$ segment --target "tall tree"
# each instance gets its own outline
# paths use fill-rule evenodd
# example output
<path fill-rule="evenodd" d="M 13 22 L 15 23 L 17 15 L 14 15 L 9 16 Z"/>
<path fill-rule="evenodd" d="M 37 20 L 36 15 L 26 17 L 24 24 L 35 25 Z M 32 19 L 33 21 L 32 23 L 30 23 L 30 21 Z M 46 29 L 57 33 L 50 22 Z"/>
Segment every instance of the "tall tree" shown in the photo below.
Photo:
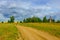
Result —
<path fill-rule="evenodd" d="M 11 16 L 10 19 L 9 21 L 8 19 L 8 23 L 14 23 L 15 18 L 13 17 L 15 16 Z"/>
<path fill-rule="evenodd" d="M 42 22 L 42 20 L 38 17 L 33 16 L 31 19 L 32 19 L 32 22 Z"/>
<path fill-rule="evenodd" d="M 33 17 L 24 19 L 23 22 L 41 22 L 43 21 L 39 18 L 34 16 Z"/>
<path fill-rule="evenodd" d="M 10 23 L 10 20 L 8 20 L 8 23 Z"/>
<path fill-rule="evenodd" d="M 58 19 L 56 23 L 60 23 L 60 19 L 59 21 Z"/>
<path fill-rule="evenodd" d="M 10 22 L 13 23 L 15 19 L 14 16 L 11 16 L 10 18 Z"/>
<path fill-rule="evenodd" d="M 43 17 L 43 22 L 48 22 L 46 16 Z"/>
<path fill-rule="evenodd" d="M 5 23 L 3 21 L 0 23 Z"/>

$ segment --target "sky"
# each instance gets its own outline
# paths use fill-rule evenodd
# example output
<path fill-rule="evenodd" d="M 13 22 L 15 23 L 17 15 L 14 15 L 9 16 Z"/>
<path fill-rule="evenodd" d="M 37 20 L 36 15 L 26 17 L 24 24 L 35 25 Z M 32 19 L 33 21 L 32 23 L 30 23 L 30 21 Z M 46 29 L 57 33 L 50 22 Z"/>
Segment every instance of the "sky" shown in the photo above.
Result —
<path fill-rule="evenodd" d="M 51 15 L 52 17 L 52 18 L 56 20 L 60 20 L 60 0 L 0 0 L 0 21 L 5 21 L 9 20 L 10 15 L 11 16 L 14 16 L 16 21 L 23 20 L 25 18 L 36 16 L 40 18 L 44 18 L 42 17 L 47 16 L 48 19 Z"/>

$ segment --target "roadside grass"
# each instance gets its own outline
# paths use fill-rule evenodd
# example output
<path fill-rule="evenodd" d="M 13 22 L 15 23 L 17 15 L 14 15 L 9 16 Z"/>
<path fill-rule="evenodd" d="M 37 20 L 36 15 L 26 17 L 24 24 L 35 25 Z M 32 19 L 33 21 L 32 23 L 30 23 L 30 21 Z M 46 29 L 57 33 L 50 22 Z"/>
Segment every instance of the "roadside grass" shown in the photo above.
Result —
<path fill-rule="evenodd" d="M 18 36 L 18 31 L 15 25 L 14 24 L 4 23 L 0 23 L 0 40 L 17 40 Z"/>
<path fill-rule="evenodd" d="M 60 38 L 60 23 L 20 23 L 20 25 L 30 27 L 35 28 L 39 30 L 45 31 L 51 34 Z"/>

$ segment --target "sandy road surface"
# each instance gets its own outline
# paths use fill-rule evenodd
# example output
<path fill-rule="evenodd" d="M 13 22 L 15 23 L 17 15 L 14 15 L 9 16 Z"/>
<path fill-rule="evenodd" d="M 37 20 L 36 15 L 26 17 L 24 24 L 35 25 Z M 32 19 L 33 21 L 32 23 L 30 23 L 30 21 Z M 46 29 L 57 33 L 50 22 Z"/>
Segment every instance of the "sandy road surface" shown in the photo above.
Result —
<path fill-rule="evenodd" d="M 60 39 L 47 33 L 48 32 L 43 32 L 39 30 L 33 28 L 21 26 L 19 25 L 16 26 L 21 34 L 21 35 L 20 39 L 17 40 L 60 40 Z"/>

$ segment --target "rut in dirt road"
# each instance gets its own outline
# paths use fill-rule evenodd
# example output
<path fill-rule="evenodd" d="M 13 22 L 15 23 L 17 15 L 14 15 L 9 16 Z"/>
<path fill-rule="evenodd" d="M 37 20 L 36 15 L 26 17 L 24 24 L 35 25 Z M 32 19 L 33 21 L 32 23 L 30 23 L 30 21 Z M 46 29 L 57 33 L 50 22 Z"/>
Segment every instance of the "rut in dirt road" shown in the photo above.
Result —
<path fill-rule="evenodd" d="M 26 27 L 18 25 L 16 26 L 21 34 L 22 40 L 60 40 L 60 39 L 47 33 L 45 32 L 43 32 L 39 30 L 33 29 L 35 28 Z M 19 40 L 21 40 L 20 38 Z"/>

